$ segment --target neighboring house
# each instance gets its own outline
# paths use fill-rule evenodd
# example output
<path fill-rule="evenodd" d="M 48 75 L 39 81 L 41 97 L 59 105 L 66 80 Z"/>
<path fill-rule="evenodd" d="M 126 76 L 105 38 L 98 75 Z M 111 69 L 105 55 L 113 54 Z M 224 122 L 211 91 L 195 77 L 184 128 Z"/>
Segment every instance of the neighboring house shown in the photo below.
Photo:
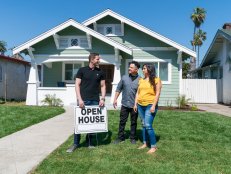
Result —
<path fill-rule="evenodd" d="M 20 60 L 15 58 L 4 56 L 5 55 L 0 55 L 0 98 L 10 100 L 24 100 L 26 99 L 27 87 L 27 83 L 26 83 L 28 79 L 30 70 L 30 63 L 23 60 Z"/>
<path fill-rule="evenodd" d="M 30 55 L 32 62 L 31 72 L 29 78 L 26 105 L 40 105 L 43 99 L 45 94 L 54 94 L 64 102 L 64 105 L 69 105 L 76 102 L 74 83 L 74 77 L 79 68 L 88 64 L 88 56 L 90 52 L 96 52 L 100 53 L 101 59 L 101 63 L 100 67 L 106 72 L 107 98 L 107 103 L 112 102 L 116 87 L 122 75 L 127 73 L 128 63 L 133 60 L 139 61 L 142 65 L 147 62 L 151 62 L 156 66 L 158 75 L 162 80 L 163 86 L 159 104 L 162 105 L 170 104 L 175 105 L 176 98 L 180 95 L 181 91 L 182 73 L 182 60 L 191 57 L 197 57 L 195 52 L 133 21 L 110 10 L 106 10 L 101 13 L 87 20 L 81 24 L 72 19 L 70 19 L 63 23 L 21 45 L 13 49 L 14 54 L 22 52 Z M 38 76 L 42 76 L 40 80 Z"/>
<path fill-rule="evenodd" d="M 207 79 L 222 79 L 221 90 L 222 94 L 221 99 L 222 97 L 222 102 L 226 104 L 230 104 L 231 102 L 231 89 L 230 91 L 231 83 L 231 23 L 227 23 L 225 24 L 224 24 L 222 29 L 218 29 L 217 33 L 216 33 L 212 42 L 204 57 L 200 66 L 200 67 L 191 72 L 192 76 L 192 78 Z"/>

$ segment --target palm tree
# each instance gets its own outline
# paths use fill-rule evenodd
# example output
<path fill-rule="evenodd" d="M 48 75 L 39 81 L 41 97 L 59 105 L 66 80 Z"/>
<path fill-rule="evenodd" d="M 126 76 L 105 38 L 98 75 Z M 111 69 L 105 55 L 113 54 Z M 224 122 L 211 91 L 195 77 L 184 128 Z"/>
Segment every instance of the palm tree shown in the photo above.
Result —
<path fill-rule="evenodd" d="M 204 8 L 197 7 L 197 9 L 196 7 L 191 15 L 191 18 L 194 24 L 194 28 L 193 37 L 194 39 L 194 35 L 196 34 L 196 28 L 200 29 L 201 24 L 204 23 L 205 18 L 206 16 L 206 12 Z M 194 45 L 193 48 L 194 52 L 196 48 L 195 47 Z"/>
<path fill-rule="evenodd" d="M 3 55 L 5 55 L 3 54 L 7 51 L 6 46 L 7 45 L 6 42 L 2 41 L 0 41 L 0 54 Z"/>
<path fill-rule="evenodd" d="M 195 52 L 196 50 L 196 46 L 197 48 L 197 60 L 198 58 L 197 63 L 197 67 L 199 67 L 199 62 L 200 58 L 199 60 L 200 47 L 202 46 L 204 40 L 205 42 L 206 38 L 206 32 L 205 32 L 200 29 L 198 31 L 194 36 L 193 42 L 192 40 L 191 42 L 194 47 L 195 45 Z"/>

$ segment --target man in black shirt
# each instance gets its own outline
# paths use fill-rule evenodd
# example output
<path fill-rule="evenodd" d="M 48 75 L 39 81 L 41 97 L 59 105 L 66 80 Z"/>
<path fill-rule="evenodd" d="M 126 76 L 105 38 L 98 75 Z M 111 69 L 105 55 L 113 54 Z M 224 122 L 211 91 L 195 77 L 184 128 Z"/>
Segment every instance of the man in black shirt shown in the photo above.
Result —
<path fill-rule="evenodd" d="M 106 87 L 105 80 L 105 75 L 103 71 L 99 68 L 100 58 L 98 53 L 91 53 L 89 56 L 89 65 L 85 67 L 80 68 L 76 76 L 75 87 L 76 94 L 78 102 L 80 108 L 82 108 L 86 105 L 98 105 L 102 108 L 105 104 Z M 69 153 L 73 152 L 78 146 L 80 141 L 80 134 L 75 134 L 74 132 L 74 144 L 66 151 Z M 92 134 L 87 134 L 86 138 L 88 145 L 89 148 L 94 147 L 92 144 Z M 101 93 L 102 97 L 100 100 L 99 95 L 99 88 L 101 88 Z"/>

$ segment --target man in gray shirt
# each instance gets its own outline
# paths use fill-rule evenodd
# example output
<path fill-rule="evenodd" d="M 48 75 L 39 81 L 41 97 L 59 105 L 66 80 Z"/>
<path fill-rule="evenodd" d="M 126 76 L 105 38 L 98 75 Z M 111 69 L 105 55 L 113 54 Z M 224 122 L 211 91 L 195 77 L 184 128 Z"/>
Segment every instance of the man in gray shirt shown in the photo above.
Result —
<path fill-rule="evenodd" d="M 124 75 L 121 79 L 117 87 L 115 95 L 113 105 L 115 109 L 117 105 L 117 99 L 122 91 L 122 104 L 120 112 L 120 119 L 118 137 L 114 142 L 116 144 L 120 143 L 125 141 L 125 138 L 124 131 L 129 114 L 130 112 L 131 120 L 130 140 L 132 144 L 136 144 L 136 135 L 137 121 L 138 113 L 133 110 L 134 105 L 135 101 L 135 96 L 138 88 L 138 84 L 140 77 L 138 74 L 138 71 L 140 67 L 139 63 L 135 61 L 133 61 L 129 63 L 129 75 Z"/>

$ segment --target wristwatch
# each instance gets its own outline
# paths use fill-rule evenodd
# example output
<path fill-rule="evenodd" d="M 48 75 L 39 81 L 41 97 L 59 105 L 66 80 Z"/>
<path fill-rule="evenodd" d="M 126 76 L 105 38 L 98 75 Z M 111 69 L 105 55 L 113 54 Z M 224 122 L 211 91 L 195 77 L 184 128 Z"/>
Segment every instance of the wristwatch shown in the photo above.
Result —
<path fill-rule="evenodd" d="M 101 100 L 105 101 L 105 98 L 101 98 Z"/>

